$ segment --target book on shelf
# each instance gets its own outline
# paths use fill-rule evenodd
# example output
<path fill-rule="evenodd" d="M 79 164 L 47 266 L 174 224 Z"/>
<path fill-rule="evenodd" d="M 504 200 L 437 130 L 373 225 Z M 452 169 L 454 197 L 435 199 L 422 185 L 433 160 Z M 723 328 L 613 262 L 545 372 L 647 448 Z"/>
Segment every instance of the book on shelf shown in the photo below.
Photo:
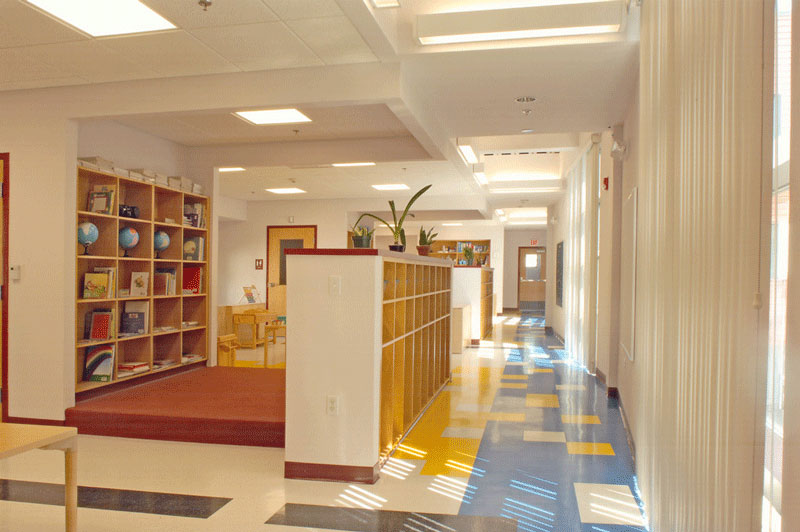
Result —
<path fill-rule="evenodd" d="M 202 284 L 203 270 L 201 266 L 184 266 L 183 271 L 183 282 L 182 286 L 183 294 L 197 294 L 201 293 Z"/>
<path fill-rule="evenodd" d="M 183 213 L 183 225 L 200 228 L 205 228 L 205 208 L 204 204 L 199 202 L 192 204 L 188 203 L 184 204 Z"/>
<path fill-rule="evenodd" d="M 89 347 L 85 350 L 83 380 L 94 382 L 110 382 L 113 377 L 115 346 L 112 344 Z"/>
<path fill-rule="evenodd" d="M 79 157 L 77 158 L 79 165 L 89 168 L 95 167 L 101 169 L 107 170 L 111 171 L 114 167 L 114 163 L 109 160 L 99 156 L 87 156 L 83 157 Z"/>
<path fill-rule="evenodd" d="M 135 317 L 131 316 L 128 318 L 127 325 L 130 331 L 143 329 L 143 332 L 138 334 L 147 334 L 149 325 L 149 301 L 129 301 L 124 304 L 123 321 L 125 315 L 131 315 L 136 314 L 141 315 Z M 130 336 L 134 334 L 128 333 L 124 333 L 125 335 Z M 124 331 L 121 330 L 120 336 L 122 336 Z"/>
<path fill-rule="evenodd" d="M 165 368 L 173 366 L 179 364 L 175 360 L 166 359 L 162 360 L 153 360 L 153 369 L 156 370 Z"/>
<path fill-rule="evenodd" d="M 95 267 L 94 270 L 95 273 L 104 273 L 108 275 L 108 279 L 107 286 L 108 286 L 107 295 L 108 298 L 112 298 L 116 297 L 116 282 L 117 274 L 116 276 L 117 267 Z"/>
<path fill-rule="evenodd" d="M 201 236 L 196 236 L 192 237 L 188 237 L 184 239 L 183 250 L 183 260 L 203 261 L 204 259 L 205 238 Z"/>
<path fill-rule="evenodd" d="M 140 335 L 146 334 L 145 314 L 142 312 L 126 312 L 128 311 L 122 313 L 121 320 L 121 327 L 119 336 L 122 337 Z"/>
<path fill-rule="evenodd" d="M 143 373 L 150 371 L 150 367 L 147 363 L 139 364 L 126 364 L 120 363 L 117 369 L 117 377 L 121 379 L 127 377 L 138 374 Z"/>
<path fill-rule="evenodd" d="M 186 353 L 182 355 L 181 359 L 181 363 L 184 364 L 200 360 L 204 358 L 203 355 L 196 354 L 190 353 Z"/>
<path fill-rule="evenodd" d="M 175 268 L 156 268 L 154 278 L 154 282 L 153 291 L 154 295 L 176 295 L 176 284 L 177 272 Z"/>
<path fill-rule="evenodd" d="M 104 299 L 109 297 L 109 277 L 107 273 L 90 273 L 88 272 L 84 274 L 84 280 L 83 299 Z"/>
<path fill-rule="evenodd" d="M 112 336 L 113 326 L 112 319 L 113 313 L 110 309 L 103 311 L 96 310 L 92 312 L 91 317 L 89 340 L 97 340 L 109 340 Z"/>
<path fill-rule="evenodd" d="M 182 324 L 182 328 L 191 328 L 199 326 L 199 321 L 183 321 Z"/>
<path fill-rule="evenodd" d="M 131 272 L 130 296 L 133 297 L 148 296 L 149 272 Z"/>
<path fill-rule="evenodd" d="M 153 333 L 160 333 L 172 331 L 178 331 L 177 327 L 171 326 L 156 326 L 158 327 L 153 327 Z"/>

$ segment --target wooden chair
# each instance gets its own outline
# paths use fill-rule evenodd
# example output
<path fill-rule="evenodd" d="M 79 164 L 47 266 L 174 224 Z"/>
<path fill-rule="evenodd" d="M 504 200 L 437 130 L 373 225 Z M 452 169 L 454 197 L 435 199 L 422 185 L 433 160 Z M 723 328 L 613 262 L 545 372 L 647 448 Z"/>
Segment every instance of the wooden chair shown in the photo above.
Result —
<path fill-rule="evenodd" d="M 236 360 L 236 350 L 239 345 L 237 341 L 237 337 L 234 333 L 218 337 L 218 364 L 221 366 L 235 366 Z"/>
<path fill-rule="evenodd" d="M 256 349 L 259 343 L 264 342 L 264 337 L 260 334 L 263 329 L 260 325 L 269 322 L 276 314 L 270 313 L 263 309 L 250 309 L 243 312 L 233 314 L 234 331 L 239 341 L 240 347 Z M 242 326 L 251 333 L 247 339 L 241 338 Z"/>
<path fill-rule="evenodd" d="M 286 330 L 286 323 L 276 320 L 264 326 L 264 367 L 267 368 L 268 360 L 269 343 L 268 339 L 270 332 L 272 336 L 272 343 L 273 345 L 277 343 L 277 339 L 278 333 L 282 331 L 285 338 Z"/>

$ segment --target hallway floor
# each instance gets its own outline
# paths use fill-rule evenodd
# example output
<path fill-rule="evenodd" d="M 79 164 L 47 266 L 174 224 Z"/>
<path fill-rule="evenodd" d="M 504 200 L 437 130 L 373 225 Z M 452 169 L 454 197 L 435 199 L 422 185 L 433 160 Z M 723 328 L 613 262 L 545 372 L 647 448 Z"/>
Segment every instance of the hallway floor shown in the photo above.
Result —
<path fill-rule="evenodd" d="M 432 532 L 436 531 L 629 532 L 645 530 L 636 493 L 632 462 L 616 400 L 606 398 L 605 389 L 581 369 L 566 362 L 559 344 L 544 333 L 543 319 L 527 314 L 521 317 L 497 317 L 494 338 L 453 357 L 453 382 L 440 395 L 382 470 L 380 482 L 371 485 L 283 480 L 283 450 L 85 436 L 79 437 L 80 531 L 278 531 L 319 530 Z M 0 532 L 25 531 L 42 532 L 63 529 L 63 496 L 57 484 L 63 483 L 63 456 L 54 451 L 33 451 L 0 462 Z"/>

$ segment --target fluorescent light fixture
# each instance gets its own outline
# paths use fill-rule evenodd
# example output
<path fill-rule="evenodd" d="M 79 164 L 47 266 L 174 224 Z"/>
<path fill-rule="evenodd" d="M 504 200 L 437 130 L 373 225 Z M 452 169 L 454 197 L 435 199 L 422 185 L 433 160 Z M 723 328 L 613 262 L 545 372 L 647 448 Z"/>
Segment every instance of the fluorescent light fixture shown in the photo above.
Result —
<path fill-rule="evenodd" d="M 509 222 L 509 225 L 545 225 L 547 224 L 547 220 L 532 220 L 530 221 L 519 221 Z"/>
<path fill-rule="evenodd" d="M 624 0 L 615 0 L 569 4 L 547 5 L 489 10 L 426 14 L 417 15 L 417 36 L 421 44 L 428 45 L 520 39 L 587 35 L 618 32 L 623 22 L 624 8 Z"/>
<path fill-rule="evenodd" d="M 531 209 L 514 211 L 509 214 L 509 218 L 516 219 L 526 218 L 535 219 L 547 219 L 547 212 L 545 207 L 540 209 Z"/>
<path fill-rule="evenodd" d="M 351 163 L 333 163 L 332 166 L 335 167 L 357 167 L 370 166 L 374 166 L 377 164 L 374 162 L 353 162 Z"/>
<path fill-rule="evenodd" d="M 505 214 L 503 209 L 496 209 L 495 212 L 498 216 L 503 216 Z"/>
<path fill-rule="evenodd" d="M 241 167 L 222 167 L 218 169 L 218 171 L 223 173 L 228 172 L 238 172 L 245 171 L 245 168 Z"/>
<path fill-rule="evenodd" d="M 562 190 L 560 187 L 541 187 L 539 188 L 503 188 L 489 189 L 489 192 L 493 194 L 516 194 L 539 193 L 547 193 L 558 192 Z"/>
<path fill-rule="evenodd" d="M 399 0 L 372 0 L 373 5 L 377 8 L 381 8 L 400 7 Z"/>
<path fill-rule="evenodd" d="M 385 191 L 408 190 L 410 188 L 404 184 L 383 184 L 381 185 L 371 185 L 375 190 Z"/>
<path fill-rule="evenodd" d="M 504 216 L 500 216 L 499 220 L 502 222 L 506 222 L 508 219 L 507 217 L 503 215 Z"/>
<path fill-rule="evenodd" d="M 445 226 L 463 226 L 463 223 L 443 223 L 440 225 Z"/>
<path fill-rule="evenodd" d="M 276 194 L 293 194 L 306 193 L 306 191 L 301 189 L 291 187 L 293 188 L 284 188 L 264 189 L 267 191 Z"/>
<path fill-rule="evenodd" d="M 95 37 L 130 34 L 175 29 L 176 26 L 138 0 L 86 0 L 76 1 L 54 0 L 26 0 L 32 5 L 42 10 L 81 31 Z"/>
<path fill-rule="evenodd" d="M 311 122 L 311 119 L 296 109 L 290 108 L 285 109 L 258 110 L 252 111 L 240 111 L 233 113 L 250 123 L 257 125 L 283 124 Z"/>
<path fill-rule="evenodd" d="M 562 178 L 558 175 L 542 173 L 522 172 L 520 173 L 509 173 L 497 174 L 492 177 L 492 182 L 514 182 L 537 181 L 555 181 Z"/>
<path fill-rule="evenodd" d="M 458 144 L 458 148 L 460 152 L 463 159 L 469 164 L 475 164 L 479 162 L 477 157 L 471 146 L 467 144 Z"/>

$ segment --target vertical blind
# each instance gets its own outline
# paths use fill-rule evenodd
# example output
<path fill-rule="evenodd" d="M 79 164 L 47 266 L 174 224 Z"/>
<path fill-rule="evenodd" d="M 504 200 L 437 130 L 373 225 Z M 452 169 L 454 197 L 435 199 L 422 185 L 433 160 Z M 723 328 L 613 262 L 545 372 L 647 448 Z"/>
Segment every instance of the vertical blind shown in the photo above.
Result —
<path fill-rule="evenodd" d="M 759 510 L 763 467 L 756 442 L 763 433 L 764 344 L 759 338 L 760 311 L 753 304 L 764 277 L 760 239 L 767 220 L 762 215 L 762 136 L 763 0 L 696 1 L 692 0 L 650 0 L 643 3 L 640 70 L 640 118 L 638 258 L 635 373 L 642 396 L 625 404 L 636 410 L 636 419 L 647 420 L 634 426 L 640 487 L 654 531 L 734 532 L 754 530 Z"/>

